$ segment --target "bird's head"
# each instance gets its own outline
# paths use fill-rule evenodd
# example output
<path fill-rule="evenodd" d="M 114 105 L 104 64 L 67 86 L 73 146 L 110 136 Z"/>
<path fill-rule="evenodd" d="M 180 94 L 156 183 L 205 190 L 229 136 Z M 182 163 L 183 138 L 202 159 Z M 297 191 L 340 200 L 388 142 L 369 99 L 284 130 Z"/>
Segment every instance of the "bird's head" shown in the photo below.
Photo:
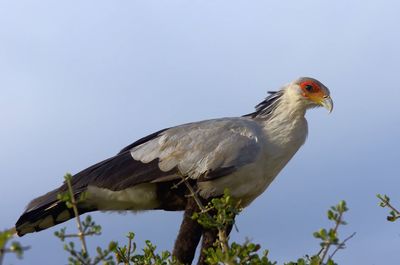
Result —
<path fill-rule="evenodd" d="M 274 92 L 269 92 L 270 94 L 266 99 L 256 106 L 256 111 L 244 116 L 250 116 L 254 118 L 260 117 L 262 118 L 274 116 L 274 113 L 282 113 L 282 110 L 287 110 L 291 113 L 296 112 L 304 114 L 307 109 L 322 106 L 326 108 L 330 113 L 333 109 L 333 102 L 330 96 L 330 92 L 328 88 L 316 79 L 306 77 L 302 77 L 297 79 L 285 86 L 281 90 Z M 283 109 L 279 108 L 282 104 Z"/>
<path fill-rule="evenodd" d="M 298 97 L 304 104 L 308 108 L 310 108 L 322 106 L 326 108 L 331 113 L 333 109 L 333 102 L 330 96 L 330 92 L 327 87 L 317 80 L 312 78 L 306 77 L 302 77 L 290 83 L 290 86 L 295 93 L 296 93 Z"/>

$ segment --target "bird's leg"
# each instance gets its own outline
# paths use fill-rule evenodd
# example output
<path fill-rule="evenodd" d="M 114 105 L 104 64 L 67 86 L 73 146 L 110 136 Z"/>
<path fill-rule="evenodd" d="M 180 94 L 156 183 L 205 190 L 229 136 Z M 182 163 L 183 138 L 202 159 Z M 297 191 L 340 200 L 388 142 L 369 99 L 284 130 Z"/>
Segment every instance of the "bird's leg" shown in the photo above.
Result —
<path fill-rule="evenodd" d="M 202 239 L 202 243 L 201 247 L 200 256 L 197 265 L 206 265 L 206 259 L 205 250 L 215 247 L 215 242 L 217 241 L 219 232 L 217 229 L 205 229 L 203 230 Z M 225 234 L 227 238 L 228 237 L 233 228 L 233 224 L 226 226 Z"/>
<path fill-rule="evenodd" d="M 200 253 L 200 257 L 199 257 L 197 265 L 205 265 L 206 263 L 206 259 L 205 250 L 206 250 L 215 246 L 214 244 L 216 241 L 218 237 L 218 230 L 216 229 L 206 229 L 203 231 L 202 238 L 202 243 Z"/>
<path fill-rule="evenodd" d="M 173 251 L 173 256 L 175 256 L 180 263 L 185 264 L 191 264 L 193 260 L 196 250 L 198 244 L 200 240 L 202 233 L 202 227 L 197 221 L 192 219 L 193 214 L 199 211 L 199 207 L 193 197 L 189 197 L 186 206 L 183 219 L 177 239 L 176 239 Z"/>

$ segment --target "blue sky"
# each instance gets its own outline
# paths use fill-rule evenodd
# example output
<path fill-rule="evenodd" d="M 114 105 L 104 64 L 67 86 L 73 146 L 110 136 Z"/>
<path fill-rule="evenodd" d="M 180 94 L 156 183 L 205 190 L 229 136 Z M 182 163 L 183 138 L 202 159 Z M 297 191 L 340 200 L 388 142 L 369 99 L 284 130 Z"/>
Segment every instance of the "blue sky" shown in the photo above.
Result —
<path fill-rule="evenodd" d="M 12 226 L 30 200 L 58 186 L 65 172 L 75 173 L 115 153 L 138 138 L 159 129 L 187 122 L 211 118 L 246 114 L 271 91 L 300 76 L 311 76 L 317 78 L 330 88 L 335 104 L 335 111 L 330 116 L 323 108 L 308 112 L 309 136 L 305 145 L 264 194 L 242 213 L 238 220 L 239 233 L 233 233 L 233 239 L 240 241 L 248 238 L 270 249 L 271 257 L 282 263 L 318 250 L 318 244 L 311 233 L 328 225 L 325 216 L 327 208 L 345 198 L 350 208 L 347 218 L 349 225 L 341 230 L 343 238 L 355 231 L 357 235 L 337 257 L 340 264 L 395 264 L 400 256 L 400 225 L 387 223 L 385 219 L 386 212 L 377 206 L 376 193 L 388 193 L 400 205 L 399 185 L 400 111 L 399 106 L 400 90 L 398 83 L 400 52 L 398 1 L 238 1 L 234 0 L 198 1 L 51 1 L 0 1 L 0 160 L 1 208 L 0 229 Z M 180 213 L 149 212 L 142 214 L 94 214 L 95 219 L 103 225 L 103 238 L 90 240 L 91 247 L 113 240 L 122 240 L 128 231 L 136 232 L 139 243 L 149 238 L 162 249 L 170 249 L 182 218 Z M 61 245 L 53 235 L 55 228 L 21 238 L 22 243 L 33 247 L 22 261 L 7 256 L 6 264 L 65 264 L 67 260 Z"/>

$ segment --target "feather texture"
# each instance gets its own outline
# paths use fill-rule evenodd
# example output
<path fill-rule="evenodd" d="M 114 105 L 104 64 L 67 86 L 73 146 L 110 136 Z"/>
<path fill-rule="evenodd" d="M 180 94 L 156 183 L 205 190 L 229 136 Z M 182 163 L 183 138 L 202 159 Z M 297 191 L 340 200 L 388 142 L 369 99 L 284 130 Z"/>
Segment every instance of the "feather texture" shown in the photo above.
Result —
<path fill-rule="evenodd" d="M 159 159 L 159 168 L 163 171 L 171 171 L 174 167 L 178 169 L 180 174 L 194 179 L 198 179 L 210 172 L 216 172 L 217 170 L 229 168 L 231 173 L 233 168 L 237 169 L 256 160 L 260 152 L 259 138 L 262 134 L 262 127 L 255 121 L 245 118 L 224 118 L 222 119 L 210 120 L 178 126 L 165 131 L 155 138 L 131 149 L 131 154 L 134 159 L 146 163 Z"/>

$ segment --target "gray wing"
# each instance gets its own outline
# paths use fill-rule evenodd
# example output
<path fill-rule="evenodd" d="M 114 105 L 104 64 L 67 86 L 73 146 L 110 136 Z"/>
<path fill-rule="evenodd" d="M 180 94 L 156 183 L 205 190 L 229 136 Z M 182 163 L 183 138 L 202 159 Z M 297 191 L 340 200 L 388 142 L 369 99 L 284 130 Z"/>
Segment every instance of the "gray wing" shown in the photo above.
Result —
<path fill-rule="evenodd" d="M 225 118 L 221 119 L 210 120 L 183 125 L 166 130 L 153 139 L 134 147 L 130 150 L 131 154 L 134 159 L 143 163 L 148 163 L 158 159 L 158 165 L 161 171 L 166 172 L 176 169 L 183 175 L 192 178 L 201 180 L 225 175 L 234 171 L 247 164 L 254 162 L 257 158 L 260 152 L 259 134 L 261 136 L 261 127 L 255 122 L 246 118 Z M 161 178 L 153 181 L 162 181 L 165 179 Z"/>

